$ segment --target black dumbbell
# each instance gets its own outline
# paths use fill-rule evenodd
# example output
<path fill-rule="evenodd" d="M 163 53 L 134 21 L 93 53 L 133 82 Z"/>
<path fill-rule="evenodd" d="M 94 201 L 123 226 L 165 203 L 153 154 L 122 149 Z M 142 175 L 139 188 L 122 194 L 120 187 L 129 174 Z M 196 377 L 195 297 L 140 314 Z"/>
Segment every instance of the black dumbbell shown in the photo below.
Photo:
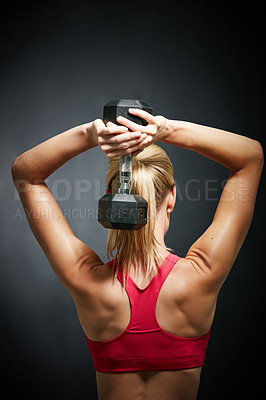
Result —
<path fill-rule="evenodd" d="M 137 230 L 143 227 L 147 222 L 148 203 L 141 195 L 129 194 L 129 183 L 132 171 L 132 155 L 128 155 L 126 156 L 120 157 L 120 182 L 119 193 L 107 193 L 99 200 L 98 209 L 98 221 L 106 228 L 110 229 L 133 230 Z M 139 108 L 152 114 L 153 111 L 149 104 L 140 100 L 134 100 L 122 99 L 120 100 L 115 100 L 108 103 L 104 106 L 103 119 L 104 123 L 110 121 L 118 125 L 116 118 L 119 116 L 123 116 L 132 121 L 142 125 L 147 125 L 146 121 L 127 112 L 129 108 Z"/>

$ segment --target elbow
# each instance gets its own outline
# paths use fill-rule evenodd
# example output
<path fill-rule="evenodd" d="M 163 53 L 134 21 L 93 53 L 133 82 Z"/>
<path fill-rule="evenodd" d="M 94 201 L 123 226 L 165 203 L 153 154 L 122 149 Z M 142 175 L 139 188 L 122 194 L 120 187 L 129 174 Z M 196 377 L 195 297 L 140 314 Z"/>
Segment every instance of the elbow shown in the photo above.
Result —
<path fill-rule="evenodd" d="M 17 171 L 18 168 L 17 167 L 18 162 L 17 161 L 17 157 L 13 162 L 11 168 L 11 174 L 14 181 L 16 179 Z"/>
<path fill-rule="evenodd" d="M 19 157 L 17 157 L 13 162 L 11 168 L 11 174 L 14 182 L 18 180 L 19 179 L 20 179 L 21 172 L 20 161 Z"/>
<path fill-rule="evenodd" d="M 255 158 L 261 166 L 262 167 L 263 167 L 264 161 L 264 154 L 262 146 L 258 141 L 254 140 L 254 145 L 256 150 L 255 151 Z"/>
<path fill-rule="evenodd" d="M 260 143 L 256 140 L 251 139 L 251 145 L 249 151 L 249 160 L 254 164 L 258 166 L 262 169 L 264 162 L 264 154 L 263 149 Z"/>

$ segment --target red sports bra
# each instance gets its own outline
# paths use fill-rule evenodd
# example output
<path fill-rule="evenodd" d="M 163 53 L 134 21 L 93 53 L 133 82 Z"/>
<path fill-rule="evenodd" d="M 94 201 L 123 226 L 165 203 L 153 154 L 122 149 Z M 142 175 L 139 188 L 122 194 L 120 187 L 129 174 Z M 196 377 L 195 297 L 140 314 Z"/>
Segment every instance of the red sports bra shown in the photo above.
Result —
<path fill-rule="evenodd" d="M 86 337 L 87 342 L 93 361 L 95 371 L 106 372 L 144 371 L 145 370 L 177 370 L 198 367 L 203 365 L 210 332 L 200 337 L 187 338 L 176 336 L 165 331 L 161 328 L 157 320 L 155 311 L 156 307 L 156 302 L 161 288 L 165 280 L 180 257 L 170 253 L 165 260 L 166 265 L 162 264 L 159 269 L 157 274 L 144 289 L 140 289 L 129 276 L 125 289 L 128 295 L 131 306 L 131 319 L 126 329 L 119 335 L 112 339 L 100 342 L 91 340 Z M 122 275 L 120 270 L 118 276 L 118 278 L 122 285 Z M 113 267 L 114 259 L 107 264 L 112 268 Z"/>

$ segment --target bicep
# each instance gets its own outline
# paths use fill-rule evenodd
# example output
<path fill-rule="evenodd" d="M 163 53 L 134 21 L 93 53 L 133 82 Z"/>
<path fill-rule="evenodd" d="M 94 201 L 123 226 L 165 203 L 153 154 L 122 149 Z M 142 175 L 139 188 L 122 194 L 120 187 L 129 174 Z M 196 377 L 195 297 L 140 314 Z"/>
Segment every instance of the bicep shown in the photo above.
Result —
<path fill-rule="evenodd" d="M 101 261 L 97 255 L 85 244 L 74 235 L 64 215 L 52 194 L 45 183 L 33 184 L 25 182 L 20 187 L 18 191 L 31 229 L 34 235 L 44 252 L 50 264 L 61 281 L 68 289 L 75 286 L 81 278 L 79 275 L 81 270 L 80 266 L 85 262 L 91 266 L 99 264 Z"/>
<path fill-rule="evenodd" d="M 191 247 L 186 256 L 196 266 L 207 272 L 206 276 L 211 284 L 220 287 L 226 278 L 238 254 L 247 234 L 253 215 L 260 176 L 260 167 L 256 164 L 248 167 L 246 169 L 235 172 L 231 172 L 223 191 L 212 222 L 209 227 Z"/>

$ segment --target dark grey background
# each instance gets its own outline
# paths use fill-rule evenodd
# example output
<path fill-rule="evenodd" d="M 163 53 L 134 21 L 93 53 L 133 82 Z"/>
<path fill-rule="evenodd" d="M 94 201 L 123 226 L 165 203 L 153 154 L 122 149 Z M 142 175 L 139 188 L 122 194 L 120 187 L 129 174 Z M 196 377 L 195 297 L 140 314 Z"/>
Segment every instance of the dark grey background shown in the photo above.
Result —
<path fill-rule="evenodd" d="M 2 391 L 24 394 L 31 399 L 44 395 L 50 398 L 79 399 L 96 399 L 95 373 L 71 297 L 55 276 L 31 232 L 11 180 L 10 167 L 15 157 L 44 140 L 71 127 L 101 117 L 103 105 L 108 101 L 119 98 L 136 98 L 145 100 L 153 106 L 155 114 L 161 114 L 168 118 L 186 120 L 236 132 L 264 142 L 264 87 L 263 83 L 264 27 L 263 10 L 247 3 L 238 8 L 223 2 L 208 7 L 202 2 L 164 2 L 159 5 L 154 2 L 109 2 L 105 5 L 98 2 L 78 1 L 71 3 L 54 1 L 30 5 L 9 5 L 2 10 L 1 33 L 1 161 L 1 256 L 0 285 L 1 329 Z M 233 268 L 221 292 L 198 396 L 199 400 L 239 398 L 263 389 L 264 327 L 265 306 L 263 257 L 265 244 L 263 197 L 264 190 L 262 177 L 252 226 Z M 215 163 L 189 151 L 162 144 L 173 161 L 178 191 L 178 199 L 166 241 L 180 256 L 184 256 L 189 247 L 211 222 L 223 182 L 230 171 Z M 95 148 L 64 165 L 50 177 L 48 183 L 76 235 L 106 260 L 105 247 L 107 233 L 94 218 L 98 198 L 105 190 L 105 173 L 108 161 L 100 149 Z"/>

